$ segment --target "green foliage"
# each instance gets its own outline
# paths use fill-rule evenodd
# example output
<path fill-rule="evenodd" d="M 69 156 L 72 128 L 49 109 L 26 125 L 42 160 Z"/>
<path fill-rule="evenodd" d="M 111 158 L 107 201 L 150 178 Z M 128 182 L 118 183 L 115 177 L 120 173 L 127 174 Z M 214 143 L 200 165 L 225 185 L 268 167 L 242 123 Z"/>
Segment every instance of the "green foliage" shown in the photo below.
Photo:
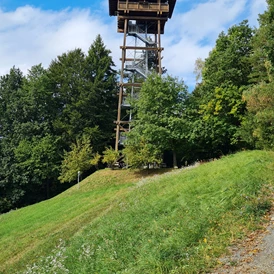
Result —
<path fill-rule="evenodd" d="M 67 150 L 76 139 L 81 139 L 83 135 L 87 135 L 91 141 L 91 145 L 95 151 L 101 152 L 106 144 L 110 143 L 113 136 L 113 120 L 115 120 L 116 102 L 116 74 L 110 52 L 106 49 L 100 36 L 98 36 L 90 48 L 86 56 L 80 48 L 63 54 L 54 59 L 47 70 L 40 65 L 32 66 L 25 78 L 20 69 L 12 68 L 8 74 L 0 77 L 0 212 L 4 212 L 14 207 L 30 204 L 49 197 L 64 188 L 58 181 L 58 177 L 62 159 L 62 151 Z"/>
<path fill-rule="evenodd" d="M 222 143 L 226 140 L 226 145 L 232 145 L 237 142 L 237 130 L 243 118 L 245 110 L 245 103 L 242 99 L 242 90 L 232 85 L 223 86 L 215 88 L 214 97 L 210 100 L 204 105 L 200 105 L 200 110 L 201 118 L 203 119 L 202 123 L 207 124 L 213 128 L 212 135 L 210 136 L 212 144 L 214 143 L 213 149 L 221 149 L 224 144 Z"/>
<path fill-rule="evenodd" d="M 187 88 L 184 82 L 170 76 L 162 77 L 158 75 L 151 74 L 143 84 L 137 100 L 133 103 L 135 114 L 133 124 L 133 128 L 127 136 L 128 141 L 127 154 L 141 153 L 141 150 L 145 149 L 146 153 L 150 152 L 152 159 L 159 161 L 159 154 L 163 153 L 166 150 L 170 150 L 175 151 L 184 140 L 184 121 L 183 117 L 185 108 L 186 101 L 188 97 Z M 141 155 L 135 155 L 140 159 L 144 158 L 141 162 L 145 161 L 145 157 Z M 138 150 L 138 145 L 142 146 Z M 129 152 L 132 148 L 133 152 Z"/>
<path fill-rule="evenodd" d="M 77 139 L 75 143 L 70 146 L 71 150 L 69 152 L 65 151 L 64 154 L 64 160 L 62 161 L 61 172 L 61 173 L 58 179 L 63 183 L 65 182 L 69 182 L 73 181 L 77 179 L 78 174 L 79 170 L 82 173 L 90 169 L 92 164 L 91 165 L 92 153 L 92 148 L 90 145 L 90 141 L 88 137 L 84 135 L 81 139 Z"/>
<path fill-rule="evenodd" d="M 271 63 L 273 68 L 274 64 L 274 28 L 273 24 L 274 20 L 274 1 L 272 0 L 267 0 L 267 2 L 268 6 L 266 11 L 261 15 L 259 15 L 259 19 L 260 27 L 261 31 L 265 33 L 265 44 L 263 45 L 263 49 L 265 52 L 268 59 Z M 272 68 L 272 72 L 273 74 L 273 70 Z"/>
<path fill-rule="evenodd" d="M 210 158 L 219 156 L 239 149 L 242 145 L 240 138 L 238 136 L 238 129 L 246 112 L 245 103 L 242 99 L 242 94 L 249 84 L 249 76 L 252 70 L 250 58 L 252 54 L 252 45 L 251 40 L 253 36 L 253 31 L 248 25 L 247 20 L 230 28 L 226 35 L 223 31 L 217 39 L 215 48 L 210 52 L 209 56 L 205 61 L 202 68 L 202 81 L 193 92 L 187 109 L 188 133 L 192 154 L 195 150 L 196 158 Z"/>
<path fill-rule="evenodd" d="M 13 137 L 11 141 L 16 142 L 19 138 L 18 134 L 20 134 L 17 129 L 18 125 L 22 122 L 25 116 L 24 113 L 24 103 L 21 97 L 21 90 L 25 81 L 22 73 L 20 70 L 13 67 L 7 75 L 0 77 L 0 119 L 1 131 L 0 136 L 7 138 Z"/>
<path fill-rule="evenodd" d="M 196 150 L 200 155 L 195 157 L 209 158 L 216 157 L 227 153 L 231 150 L 235 150 L 239 147 L 240 143 L 238 136 L 238 129 L 245 114 L 246 108 L 245 102 L 243 101 L 242 96 L 243 89 L 231 84 L 224 84 L 219 87 L 217 87 L 213 90 L 211 95 L 207 98 L 202 92 L 202 95 L 193 94 L 193 98 L 191 98 L 187 112 L 189 135 L 189 141 L 192 142 L 194 151 Z"/>
<path fill-rule="evenodd" d="M 267 0 L 268 8 L 259 18 L 259 28 L 255 30 L 251 29 L 246 21 L 231 27 L 227 33 L 221 32 L 213 49 L 205 60 L 197 59 L 195 69 L 197 80 L 202 79 L 192 94 L 188 94 L 184 82 L 170 76 L 162 77 L 152 74 L 143 85 L 137 101 L 133 101 L 134 121 L 127 137 L 125 152 L 128 163 L 133 166 L 142 166 L 152 162 L 160 163 L 164 152 L 173 151 L 174 166 L 176 166 L 176 153 L 181 154 L 184 160 L 192 161 L 219 156 L 246 147 L 252 148 L 273 149 L 273 95 L 274 39 L 273 35 L 274 4 L 273 0 Z M 79 48 L 60 55 L 52 62 L 47 70 L 40 65 L 32 67 L 25 78 L 20 69 L 12 68 L 8 74 L 0 77 L 0 212 L 40 200 L 47 187 L 47 198 L 51 190 L 57 189 L 61 186 L 57 180 L 61 165 L 62 151 L 71 147 L 71 154 L 67 151 L 65 157 L 70 158 L 67 163 L 64 159 L 62 175 L 67 181 L 75 180 L 79 169 L 88 169 L 92 166 L 99 167 L 101 153 L 114 136 L 113 123 L 116 117 L 116 85 L 117 79 L 110 51 L 105 46 L 99 34 L 86 54 Z M 108 148 L 105 152 L 104 161 L 112 168 L 120 155 Z M 80 162 L 86 163 L 83 168 L 77 167 L 76 152 L 72 158 L 73 151 L 80 150 Z M 85 147 L 82 135 L 88 136 L 90 148 Z M 148 62 L 152 65 L 155 55 L 151 55 Z M 71 172 L 68 178 L 63 174 Z"/>
<path fill-rule="evenodd" d="M 25 193 L 25 191 L 22 180 L 15 164 L 14 149 L 18 144 L 18 140 L 20 140 L 21 136 L 18 126 L 24 117 L 23 110 L 24 105 L 20 97 L 20 92 L 25 80 L 21 71 L 13 67 L 7 75 L 0 77 L 0 213 L 7 211 L 18 204 L 21 200 Z"/>
<path fill-rule="evenodd" d="M 144 168 L 142 167 L 147 166 L 151 163 L 155 163 L 159 165 L 162 161 L 162 155 L 158 148 L 149 143 L 148 144 L 143 136 L 137 136 L 137 138 L 133 138 L 131 134 L 129 139 L 128 137 L 126 146 L 123 152 L 127 161 L 129 165 L 135 168 Z M 135 135 L 134 137 L 136 137 L 136 134 L 133 135 Z"/>
<path fill-rule="evenodd" d="M 93 157 L 90 161 L 90 163 L 91 165 L 96 167 L 97 170 L 99 165 L 99 164 L 101 161 L 102 156 L 97 152 L 94 154 L 93 153 Z"/>
<path fill-rule="evenodd" d="M 274 149 L 274 129 L 273 125 L 274 117 L 274 82 L 266 83 L 262 82 L 247 90 L 244 94 L 244 98 L 246 99 L 247 103 L 248 114 L 245 119 L 242 125 L 241 131 L 243 139 L 249 144 L 261 149 Z"/>
<path fill-rule="evenodd" d="M 268 60 L 267 55 L 264 49 L 264 43 L 265 45 L 267 39 L 265 30 L 262 28 L 260 28 L 255 31 L 255 35 L 252 39 L 252 43 L 253 49 L 252 53 L 249 58 L 250 61 L 252 65 L 252 70 L 250 73 L 249 78 L 249 82 L 252 83 L 258 83 L 261 81 L 268 81 L 267 65 L 266 67 L 266 65 Z"/>
<path fill-rule="evenodd" d="M 114 168 L 115 163 L 116 163 L 120 156 L 119 152 L 115 150 L 111 147 L 107 147 L 103 152 L 103 157 L 102 162 L 107 164 L 109 168 Z"/>
<path fill-rule="evenodd" d="M 255 85 L 250 87 L 244 94 L 244 98 L 247 103 L 247 108 L 248 112 L 242 123 L 241 127 L 239 130 L 239 134 L 246 143 L 252 148 L 269 149 L 273 150 L 274 146 L 273 131 L 273 120 L 274 116 L 273 107 L 274 103 L 273 92 L 274 88 L 273 81 L 274 69 L 273 71 L 274 59 L 273 40 L 274 4 L 273 0 L 269 0 L 267 9 L 263 14 L 259 15 L 259 27 L 256 31 L 252 41 L 253 45 L 253 51 L 250 57 L 250 61 L 253 67 L 250 76 L 250 82 L 255 83 Z"/>
<path fill-rule="evenodd" d="M 75 186 L 54 199 L 5 214 L 0 216 L 0 271 L 6 273 L 43 273 L 47 271 L 78 273 L 211 273 L 219 257 L 226 254 L 229 246 L 259 227 L 260 219 L 269 209 L 274 181 L 273 152 L 257 151 L 245 151 L 195 168 L 182 170 L 146 179 L 146 173 L 139 170 L 119 170 L 115 171 L 107 169 L 95 173 L 83 181 L 80 189 Z M 17 239 L 15 244 L 9 244 L 13 239 Z"/>
<path fill-rule="evenodd" d="M 84 111 L 88 111 L 85 107 L 89 104 L 91 105 L 94 95 L 89 89 L 89 85 L 83 76 L 85 72 L 85 58 L 84 53 L 79 49 L 76 50 L 65 53 L 58 57 L 51 63 L 48 71 L 49 83 L 52 89 L 52 93 L 54 94 L 60 114 L 54 119 L 54 128 L 58 135 L 62 132 L 63 138 L 66 143 L 76 139 L 81 133 L 86 126 L 86 124 L 94 121 L 86 121 L 82 115 Z"/>
<path fill-rule="evenodd" d="M 94 150 L 102 150 L 113 134 L 113 120 L 115 120 L 116 102 L 116 73 L 113 69 L 114 64 L 110 55 L 110 51 L 106 49 L 100 36 L 98 36 L 90 48 L 86 57 L 81 49 L 76 49 L 60 56 L 51 63 L 48 71 L 49 83 L 55 98 L 59 113 L 55 119 L 54 124 L 55 129 L 58 135 L 62 135 L 63 141 L 67 146 L 77 138 L 81 136 L 83 132 L 87 134 L 93 129 L 97 127 L 97 131 L 91 139 Z"/>
<path fill-rule="evenodd" d="M 273 70 L 274 62 L 274 49 L 273 51 L 274 43 L 274 33 L 273 35 L 274 29 L 273 25 L 274 19 L 274 4 L 273 0 L 267 0 L 268 7 L 264 13 L 259 15 L 259 27 L 260 28 L 256 29 L 254 37 L 252 41 L 253 49 L 252 55 L 250 56 L 250 60 L 252 64 L 252 71 L 250 75 L 250 82 L 255 83 L 259 83 L 262 81 L 269 82 L 269 78 L 273 77 L 274 73 L 274 68 Z"/>
<path fill-rule="evenodd" d="M 45 71 L 40 64 L 31 68 L 27 76 L 23 77 L 20 71 L 13 68 L 10 73 L 1 78 L 2 102 L 2 111 L 0 115 L 0 123 L 2 126 L 0 135 L 3 136 L 0 153 L 2 162 L 0 174 L 0 179 L 3 183 L 3 191 L 0 191 L 4 201 L 11 201 L 5 209 L 1 208 L 1 212 L 8 210 L 15 206 L 21 206 L 27 204 L 36 202 L 49 196 L 49 184 L 54 185 L 57 179 L 59 166 L 61 161 L 59 144 L 59 138 L 54 135 L 52 123 L 57 112 L 52 94 L 48 89 L 48 79 Z"/>
<path fill-rule="evenodd" d="M 209 56 L 205 61 L 203 72 L 203 79 L 205 83 L 213 88 L 219 86 L 224 83 L 231 82 L 234 86 L 240 87 L 248 84 L 248 77 L 252 69 L 249 59 L 252 49 L 251 40 L 253 36 L 253 31 L 248 25 L 247 19 L 238 25 L 233 26 L 228 30 L 227 35 L 223 32 L 220 34 L 216 42 L 216 46 L 211 52 Z"/>
<path fill-rule="evenodd" d="M 22 176 L 26 176 L 28 179 L 34 183 L 39 184 L 43 183 L 44 180 L 56 178 L 56 174 L 59 170 L 58 162 L 59 158 L 58 153 L 58 140 L 52 136 L 48 135 L 40 139 L 34 136 L 30 141 L 25 139 L 20 142 L 18 146 L 15 150 L 15 157 L 17 164 Z"/>
<path fill-rule="evenodd" d="M 89 119 L 95 119 L 96 123 L 102 133 L 102 134 L 96 145 L 94 143 L 94 149 L 99 150 L 103 150 L 106 144 L 109 143 L 109 140 L 114 137 L 113 128 L 113 122 L 116 118 L 117 104 L 117 77 L 116 72 L 114 69 L 114 64 L 111 55 L 111 51 L 107 49 L 104 44 L 100 35 L 98 35 L 93 43 L 89 49 L 88 54 L 86 58 L 86 76 L 88 80 L 92 82 L 91 89 L 95 96 L 95 99 L 92 104 L 88 106 L 90 112 L 93 107 L 96 113 L 89 113 Z"/>
<path fill-rule="evenodd" d="M 253 66 L 253 70 L 250 76 L 251 81 L 257 84 L 248 89 L 244 94 L 244 98 L 246 99 L 247 103 L 248 114 L 243 121 L 240 133 L 242 137 L 251 147 L 255 147 L 263 149 L 269 149 L 273 150 L 274 146 L 273 131 L 273 120 L 274 116 L 273 107 L 274 103 L 273 92 L 274 88 L 273 81 L 273 77 L 274 73 L 273 69 L 274 61 L 273 40 L 274 4 L 273 0 L 267 0 L 268 8 L 263 14 L 259 15 L 259 27 L 256 31 L 253 42 L 254 51 L 251 60 Z"/>

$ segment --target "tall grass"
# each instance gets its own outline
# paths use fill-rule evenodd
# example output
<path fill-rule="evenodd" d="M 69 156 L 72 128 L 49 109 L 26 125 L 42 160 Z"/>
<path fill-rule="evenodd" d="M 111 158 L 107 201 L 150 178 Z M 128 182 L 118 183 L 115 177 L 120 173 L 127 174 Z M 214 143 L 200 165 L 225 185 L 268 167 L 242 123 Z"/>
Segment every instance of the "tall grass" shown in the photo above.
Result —
<path fill-rule="evenodd" d="M 50 233 L 50 229 L 43 232 L 49 236 L 39 247 L 43 250 L 35 257 L 36 250 L 24 260 L 9 265 L 11 271 L 6 268 L 4 273 L 14 273 L 19 270 L 23 273 L 174 273 L 202 273 L 208 271 L 218 263 L 218 257 L 225 253 L 228 245 L 243 237 L 249 231 L 257 228 L 260 222 L 260 217 L 271 207 L 271 198 L 269 194 L 272 190 L 274 169 L 274 154 L 270 152 L 255 151 L 238 153 L 220 160 L 202 165 L 194 169 L 181 170 L 141 180 L 126 184 L 116 183 L 122 180 L 124 172 L 128 172 L 125 177 L 129 177 L 130 171 L 120 171 L 119 177 L 108 183 L 104 183 L 107 178 L 101 178 L 101 182 L 91 191 L 88 186 L 84 187 L 80 195 L 85 196 L 87 203 L 93 204 L 93 209 L 81 205 L 81 215 L 85 222 L 74 223 L 74 233 L 62 233 L 65 229 L 60 221 L 59 232 L 56 237 Z M 63 204 L 64 208 L 71 207 L 71 200 L 76 194 L 76 190 L 72 189 L 67 193 L 56 198 L 56 208 L 42 211 L 45 216 Z M 32 221 L 31 227 L 43 225 L 47 226 L 46 220 Z M 100 184 L 104 185 L 104 195 L 95 194 Z M 36 213 L 41 211 L 41 204 L 32 208 Z M 54 217 L 62 218 L 63 209 L 59 207 L 59 214 Z M 9 226 L 7 221 L 4 226 L 0 226 L 0 235 L 3 235 L 3 227 Z M 55 238 L 55 248 L 47 244 Z M 34 235 L 34 242 L 38 236 Z M 12 212 L 11 219 L 15 217 Z M 24 222 L 18 225 L 23 226 Z"/>

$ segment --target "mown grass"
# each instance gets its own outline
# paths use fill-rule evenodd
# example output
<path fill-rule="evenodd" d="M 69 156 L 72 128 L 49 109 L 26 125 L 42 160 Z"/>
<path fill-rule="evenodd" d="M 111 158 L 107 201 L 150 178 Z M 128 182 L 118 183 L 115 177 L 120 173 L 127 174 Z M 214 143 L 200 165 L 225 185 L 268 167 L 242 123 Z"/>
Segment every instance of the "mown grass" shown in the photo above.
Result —
<path fill-rule="evenodd" d="M 98 172 L 83 182 L 79 190 L 76 186 L 54 199 L 0 216 L 0 266 L 3 273 L 205 273 L 218 264 L 218 257 L 225 253 L 228 245 L 242 238 L 249 231 L 257 228 L 263 215 L 271 207 L 271 196 L 274 176 L 274 152 L 253 151 L 239 153 L 192 169 L 180 170 L 147 179 L 140 179 L 144 175 L 128 170 L 113 171 L 107 170 Z"/>
<path fill-rule="evenodd" d="M 162 173 L 163 171 L 138 172 L 127 170 L 120 171 L 105 169 L 97 172 L 80 183 L 80 188 L 76 185 L 60 195 L 50 200 L 28 207 L 13 211 L 7 214 L 0 215 L 0 273 L 17 273 L 27 265 L 32 263 L 40 257 L 46 256 L 55 246 L 59 244 L 59 239 L 68 240 L 76 233 L 83 229 L 84 227 L 110 210 L 115 200 L 124 195 L 133 184 L 145 176 L 151 176 L 155 173 Z"/>

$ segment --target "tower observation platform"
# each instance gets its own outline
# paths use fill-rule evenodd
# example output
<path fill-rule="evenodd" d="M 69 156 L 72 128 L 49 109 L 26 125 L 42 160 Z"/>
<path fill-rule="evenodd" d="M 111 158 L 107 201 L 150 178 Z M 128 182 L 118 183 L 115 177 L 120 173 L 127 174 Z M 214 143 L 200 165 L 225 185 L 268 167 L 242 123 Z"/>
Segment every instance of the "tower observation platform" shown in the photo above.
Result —
<path fill-rule="evenodd" d="M 109 0 L 109 16 L 117 16 L 117 32 L 124 34 L 123 45 L 120 47 L 122 51 L 120 79 L 118 97 L 119 95 L 116 125 L 116 135 L 115 150 L 122 146 L 125 139 L 125 133 L 130 130 L 130 123 L 133 117 L 130 105 L 130 98 L 134 98 L 138 97 L 138 92 L 143 82 L 152 71 L 162 75 L 162 68 L 161 64 L 163 48 L 161 46 L 161 34 L 164 34 L 165 24 L 172 16 L 176 2 L 176 0 Z"/>

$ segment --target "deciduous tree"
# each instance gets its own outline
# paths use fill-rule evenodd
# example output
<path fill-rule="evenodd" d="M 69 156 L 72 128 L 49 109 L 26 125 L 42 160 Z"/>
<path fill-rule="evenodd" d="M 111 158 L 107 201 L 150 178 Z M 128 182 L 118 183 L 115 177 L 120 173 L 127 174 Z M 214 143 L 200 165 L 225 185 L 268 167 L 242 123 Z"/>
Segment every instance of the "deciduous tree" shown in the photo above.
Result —
<path fill-rule="evenodd" d="M 261 82 L 248 90 L 244 93 L 244 97 L 247 103 L 248 114 L 243 121 L 241 131 L 243 139 L 252 146 L 261 149 L 269 149 L 274 150 L 274 91 L 274 82 L 267 83 Z"/>
<path fill-rule="evenodd" d="M 252 51 L 252 45 L 251 40 L 253 36 L 253 31 L 248 25 L 246 20 L 241 23 L 230 28 L 227 33 L 222 32 L 217 39 L 215 47 L 210 53 L 208 58 L 206 58 L 202 71 L 202 82 L 197 86 L 192 94 L 191 103 L 190 107 L 194 110 L 188 112 L 190 115 L 188 124 L 190 129 L 189 140 L 193 145 L 194 149 L 204 158 L 210 157 L 215 157 L 229 152 L 239 148 L 240 142 L 237 133 L 239 127 L 246 110 L 244 101 L 242 99 L 242 93 L 250 85 L 249 80 L 249 76 L 252 70 L 250 59 Z"/>
<path fill-rule="evenodd" d="M 158 153 L 151 153 L 155 156 L 160 152 L 162 153 L 166 150 L 172 150 L 174 154 L 174 166 L 177 166 L 176 153 L 181 143 L 184 142 L 185 137 L 184 120 L 183 118 L 185 109 L 185 104 L 188 97 L 187 88 L 184 82 L 170 76 L 162 77 L 153 73 L 143 84 L 137 100 L 134 105 L 135 113 L 133 125 L 133 128 L 128 135 L 128 143 L 130 147 L 132 140 L 140 144 L 145 144 L 145 149 L 154 150 Z"/>
<path fill-rule="evenodd" d="M 91 159 L 93 158 L 92 149 L 89 138 L 87 136 L 83 136 L 81 139 L 77 139 L 75 144 L 74 142 L 70 147 L 70 151 L 65 151 L 64 156 L 64 160 L 63 158 L 61 169 L 61 173 L 59 177 L 59 180 L 64 183 L 65 182 L 71 182 L 76 180 L 77 178 L 78 172 L 84 173 L 82 172 L 89 170 L 91 167 Z"/>

